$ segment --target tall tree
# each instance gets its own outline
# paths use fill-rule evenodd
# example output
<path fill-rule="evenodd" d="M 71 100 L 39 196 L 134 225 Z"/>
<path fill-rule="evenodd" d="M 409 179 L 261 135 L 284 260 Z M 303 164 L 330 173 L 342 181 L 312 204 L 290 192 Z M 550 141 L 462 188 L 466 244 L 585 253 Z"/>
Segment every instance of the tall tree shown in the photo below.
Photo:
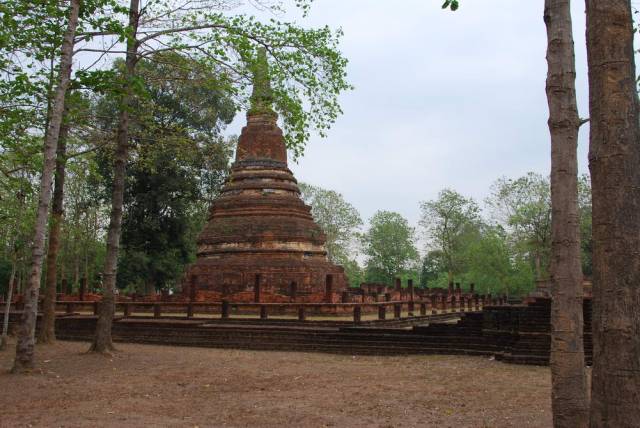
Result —
<path fill-rule="evenodd" d="M 326 246 L 329 259 L 335 263 L 342 264 L 354 259 L 359 229 L 362 225 L 362 220 L 359 213 L 355 207 L 344 199 L 342 195 L 334 191 L 325 189 L 305 183 L 299 183 L 302 199 L 311 206 L 314 219 L 321 227 L 326 236 Z"/>
<path fill-rule="evenodd" d="M 344 199 L 342 195 L 334 191 L 325 189 L 305 183 L 299 183 L 302 199 L 311 206 L 314 219 L 320 226 L 326 236 L 326 243 L 327 255 L 331 261 L 344 267 L 347 276 L 351 286 L 358 286 L 363 280 L 363 272 L 357 261 L 357 255 L 359 251 L 360 237 L 359 229 L 362 225 L 362 220 L 359 213 L 355 207 Z"/>
<path fill-rule="evenodd" d="M 465 261 L 464 274 L 460 277 L 466 282 L 475 283 L 479 291 L 511 295 L 524 295 L 533 288 L 533 277 L 532 272 L 527 262 L 522 260 L 518 253 L 514 251 L 503 228 L 499 226 L 493 226 L 481 224 L 475 233 L 469 235 L 462 249 L 462 257 Z"/>
<path fill-rule="evenodd" d="M 548 270 L 548 263 L 551 239 L 551 200 L 549 179 L 539 174 L 530 172 L 525 176 L 515 179 L 500 178 L 492 185 L 492 194 L 487 198 L 486 203 L 491 209 L 493 218 L 508 230 L 513 239 L 513 244 L 528 255 L 534 267 L 536 275 L 536 280 L 543 280 Z"/>
<path fill-rule="evenodd" d="M 134 153 L 128 163 L 127 187 L 125 191 L 122 242 L 122 255 L 118 263 L 118 288 L 133 286 L 138 292 L 149 293 L 159 289 L 172 289 L 183 273 L 184 266 L 195 258 L 195 238 L 205 221 L 207 208 L 226 176 L 231 150 L 229 142 L 220 136 L 219 131 L 234 118 L 235 104 L 221 88 L 217 76 L 212 70 L 204 69 L 195 61 L 176 53 L 164 53 L 140 62 L 138 71 L 145 81 L 146 96 L 136 99 L 136 111 L 141 112 L 131 119 L 131 149 Z M 106 101 L 106 114 L 116 104 Z"/>
<path fill-rule="evenodd" d="M 38 299 L 44 253 L 45 232 L 51 193 L 57 145 L 64 107 L 66 93 L 70 82 L 74 41 L 79 16 L 80 6 L 80 0 L 71 0 L 66 31 L 62 42 L 58 78 L 50 114 L 49 121 L 44 143 L 44 163 L 42 172 L 36 221 L 34 231 L 31 266 L 26 290 L 23 294 L 25 304 L 18 331 L 16 350 L 13 372 L 25 372 L 31 370 L 34 365 L 34 355 L 35 333 Z"/>
<path fill-rule="evenodd" d="M 637 411 L 640 398 L 640 170 L 640 127 L 639 101 L 636 89 L 636 70 L 634 58 L 632 8 L 629 0 L 586 0 L 587 26 L 587 53 L 589 72 L 590 143 L 589 156 L 593 198 L 593 338 L 594 346 L 591 403 L 591 427 L 637 427 Z"/>
<path fill-rule="evenodd" d="M 60 241 L 60 235 L 64 212 L 63 207 L 65 173 L 66 159 L 66 141 L 69 129 L 69 124 L 65 122 L 66 113 L 63 113 L 63 122 L 60 128 L 55 165 L 54 189 L 49 226 L 48 248 L 46 262 L 45 296 L 42 307 L 43 318 L 38 338 L 39 343 L 51 343 L 55 342 L 55 306 L 57 290 L 57 271 L 58 253 Z M 65 108 L 65 112 L 68 112 L 68 108 Z"/>
<path fill-rule="evenodd" d="M 364 253 L 367 257 L 366 268 L 366 280 L 370 281 L 392 283 L 393 279 L 404 271 L 412 267 L 418 260 L 418 253 L 414 244 L 414 230 L 409 225 L 408 221 L 398 213 L 386 211 L 377 211 L 369 221 L 369 229 L 362 237 Z"/>
<path fill-rule="evenodd" d="M 10 308 L 14 291 L 15 280 L 16 276 L 18 259 L 17 242 L 19 231 L 18 222 L 19 224 L 19 215 L 16 211 L 14 214 L 14 225 L 13 229 L 10 233 L 9 243 L 8 247 L 11 255 L 11 264 L 9 277 L 6 281 L 7 286 L 6 299 L 3 315 L 2 331 L 0 338 L 0 350 L 4 350 L 7 346 L 8 342 L 8 327 Z"/>
<path fill-rule="evenodd" d="M 552 404 L 554 427 L 586 427 L 589 421 L 588 414 L 587 380 L 585 366 L 583 340 L 583 300 L 578 193 L 577 144 L 580 125 L 575 89 L 575 66 L 570 0 L 545 0 L 544 19 L 547 30 L 547 56 L 548 70 L 546 88 L 549 111 L 548 125 L 551 137 L 551 204 L 552 208 L 551 225 L 552 233 L 550 270 L 551 284 L 551 349 L 550 360 L 552 379 Z"/>
<path fill-rule="evenodd" d="M 8 337 L 8 326 L 10 303 L 13 294 L 19 292 L 17 285 L 20 272 L 23 268 L 24 260 L 28 258 L 28 248 L 32 233 L 35 210 L 35 181 L 22 170 L 21 177 L 9 177 L 5 180 L 0 181 L 0 222 L 1 226 L 0 240 L 3 244 L 0 248 L 0 252 L 3 264 L 9 268 L 0 272 L 0 287 L 5 287 L 7 299 L 3 309 L 2 336 L 0 340 L 0 349 L 7 345 Z"/>
<path fill-rule="evenodd" d="M 60 259 L 60 276 L 68 278 L 67 293 L 72 293 L 79 290 L 82 278 L 86 278 L 89 287 L 98 282 L 104 261 L 104 254 L 106 250 L 104 244 L 104 232 L 108 224 L 108 213 L 106 183 L 100 172 L 97 159 L 100 158 L 98 151 L 93 151 L 81 156 L 73 157 L 69 156 L 67 164 L 67 176 L 65 180 L 65 211 L 69 214 L 64 217 Z M 81 142 L 77 134 L 67 142 L 75 144 Z"/>
<path fill-rule="evenodd" d="M 476 231 L 480 220 L 479 215 L 479 207 L 473 199 L 467 198 L 450 189 L 444 189 L 438 195 L 438 199 L 421 203 L 421 215 L 420 224 L 424 229 L 432 247 L 440 251 L 442 263 L 447 272 L 449 282 L 454 281 L 454 276 L 462 271 L 463 259 L 463 248 L 470 233 Z"/>
<path fill-rule="evenodd" d="M 141 43 L 137 40 L 140 15 L 140 0 L 131 0 L 129 7 L 129 19 L 127 28 L 125 65 L 122 78 L 123 82 L 119 103 L 120 107 L 116 140 L 110 220 L 107 237 L 107 251 L 103 275 L 103 289 L 94 339 L 89 350 L 104 353 L 113 350 L 111 331 L 115 307 L 116 272 L 123 211 L 124 189 L 129 146 L 129 120 L 133 99 L 136 64 L 138 60 L 138 49 Z"/>
<path fill-rule="evenodd" d="M 12 301 L 13 294 L 14 290 L 17 267 L 17 258 L 14 254 L 14 257 L 11 262 L 11 273 L 10 273 L 7 287 L 6 300 L 4 308 L 3 316 L 2 329 L 0 339 L 0 350 L 6 349 L 8 342 L 8 328 L 10 308 Z M 11 246 L 15 245 L 12 241 Z"/>
<path fill-rule="evenodd" d="M 66 96 L 65 109 L 63 115 L 63 122 L 61 126 L 57 150 L 56 159 L 53 196 L 49 224 L 48 246 L 46 258 L 46 271 L 44 291 L 44 297 L 42 305 L 42 321 L 38 337 L 39 343 L 55 343 L 55 305 L 60 279 L 66 280 L 64 260 L 60 260 L 60 255 L 64 238 L 61 233 L 65 222 L 64 213 L 65 189 L 67 170 L 68 156 L 75 157 L 86 156 L 95 149 L 90 142 L 83 141 L 78 134 L 75 138 L 70 138 L 72 125 L 76 134 L 87 123 L 88 97 L 78 90 L 70 91 Z M 76 152 L 68 153 L 67 148 L 70 143 L 76 143 L 71 145 L 71 151 L 75 145 Z M 78 81 L 73 86 L 80 86 Z M 60 290 L 64 293 L 68 290 Z"/>

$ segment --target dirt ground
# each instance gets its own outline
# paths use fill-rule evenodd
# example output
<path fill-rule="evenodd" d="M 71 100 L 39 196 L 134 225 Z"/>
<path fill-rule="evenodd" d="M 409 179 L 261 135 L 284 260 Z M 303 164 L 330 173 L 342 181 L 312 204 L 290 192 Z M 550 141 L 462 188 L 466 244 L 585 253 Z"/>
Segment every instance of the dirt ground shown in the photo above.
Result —
<path fill-rule="evenodd" d="M 13 347 L 0 353 L 0 427 L 7 427 L 220 427 L 523 427 L 551 427 L 550 373 L 548 368 L 509 365 L 479 357 L 442 356 L 364 357 L 303 353 L 263 352 L 120 344 L 113 357 L 85 354 L 88 343 L 60 342 L 50 346 L 37 346 L 39 368 L 31 375 L 8 374 L 14 354 Z"/>

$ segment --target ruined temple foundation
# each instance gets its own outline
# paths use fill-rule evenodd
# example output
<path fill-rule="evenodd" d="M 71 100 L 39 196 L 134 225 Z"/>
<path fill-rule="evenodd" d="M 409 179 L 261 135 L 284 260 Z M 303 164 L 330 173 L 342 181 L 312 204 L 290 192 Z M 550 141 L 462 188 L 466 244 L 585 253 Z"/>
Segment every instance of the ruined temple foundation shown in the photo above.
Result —
<path fill-rule="evenodd" d="M 206 225 L 199 236 L 197 244 L 197 260 L 188 268 L 183 284 L 183 293 L 192 301 L 275 302 L 339 302 L 347 283 L 343 268 L 328 261 L 325 245 L 325 235 L 312 218 L 311 208 L 301 200 L 297 182 L 287 164 L 287 153 L 282 131 L 277 124 L 277 116 L 271 108 L 270 88 L 263 75 L 257 74 L 252 99 L 252 107 L 247 114 L 247 125 L 243 128 L 238 143 L 235 162 L 218 198 L 212 204 Z"/>

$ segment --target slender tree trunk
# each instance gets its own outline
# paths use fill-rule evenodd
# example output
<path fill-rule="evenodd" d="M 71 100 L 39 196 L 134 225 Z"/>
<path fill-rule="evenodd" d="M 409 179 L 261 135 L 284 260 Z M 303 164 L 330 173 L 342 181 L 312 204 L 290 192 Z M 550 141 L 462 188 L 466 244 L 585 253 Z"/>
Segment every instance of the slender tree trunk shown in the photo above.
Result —
<path fill-rule="evenodd" d="M 130 0 L 129 23 L 130 35 L 127 44 L 124 93 L 121 98 L 115 157 L 111 215 L 107 238 L 107 251 L 105 261 L 103 284 L 103 292 L 94 340 L 89 351 L 105 353 L 114 349 L 111 335 L 113 319 L 115 308 L 115 293 L 118 255 L 121 230 L 124 190 L 126 174 L 126 165 L 128 158 L 128 140 L 129 114 L 133 97 L 132 88 L 132 83 L 135 73 L 137 45 L 136 38 L 139 15 L 139 0 Z"/>
<path fill-rule="evenodd" d="M 8 341 L 8 327 L 10 308 L 13 295 L 13 291 L 17 267 L 17 257 L 14 249 L 14 253 L 12 261 L 12 265 L 9 283 L 8 285 L 7 300 L 5 304 L 5 308 L 3 320 L 2 336 L 0 338 L 0 350 L 4 350 L 6 348 Z"/>
<path fill-rule="evenodd" d="M 583 299 L 578 206 L 577 159 L 577 142 L 580 124 L 575 89 L 575 65 L 570 0 L 545 0 L 544 20 L 546 25 L 548 46 L 547 51 L 548 72 L 546 86 L 547 99 L 550 113 L 548 123 L 551 139 L 551 195 L 552 215 L 551 220 L 552 234 L 551 257 L 551 348 L 552 404 L 554 427 L 579 428 L 588 426 L 589 420 L 587 386 L 583 341 Z"/>
<path fill-rule="evenodd" d="M 51 192 L 58 139 L 64 108 L 66 92 L 69 86 L 71 72 L 74 41 L 79 14 L 80 0 L 71 0 L 68 22 L 61 49 L 60 69 L 49 124 L 46 131 L 44 149 L 44 162 L 40 185 L 39 196 L 33 239 L 30 271 L 27 286 L 23 295 L 25 304 L 17 336 L 16 356 L 12 372 L 28 372 L 34 367 L 34 352 L 38 297 L 41 278 L 48 210 L 51 199 Z"/>
<path fill-rule="evenodd" d="M 38 341 L 41 343 L 54 343 L 56 339 L 55 334 L 55 305 L 57 290 L 57 262 L 60 244 L 60 235 L 64 212 L 63 207 L 66 158 L 66 142 L 69 126 L 64 121 L 68 108 L 63 115 L 63 122 L 60 128 L 55 169 L 55 179 L 51 213 L 49 228 L 49 237 L 46 269 L 45 295 L 42 310 L 43 314 L 42 321 L 42 327 L 39 332 Z"/>
<path fill-rule="evenodd" d="M 541 264 L 542 264 L 540 251 L 536 249 L 534 257 L 535 277 L 536 281 L 540 281 L 542 278 L 542 269 Z"/>
<path fill-rule="evenodd" d="M 88 258 L 89 257 L 88 252 L 88 248 L 89 244 L 88 241 L 86 245 L 85 245 L 83 261 L 83 271 L 84 277 L 89 278 Z"/>
<path fill-rule="evenodd" d="M 638 427 L 638 411 L 640 400 L 640 124 L 634 56 L 632 12 L 629 0 L 587 0 L 587 53 L 589 70 L 590 132 L 589 164 L 591 172 L 593 203 L 593 336 L 594 348 L 592 381 L 591 427 Z"/>
<path fill-rule="evenodd" d="M 68 281 L 67 281 L 65 264 L 63 259 L 60 264 L 60 287 L 59 292 L 63 294 L 67 294 L 67 288 Z"/>
<path fill-rule="evenodd" d="M 79 225 L 80 209 L 77 203 L 74 208 L 72 227 L 68 234 L 69 238 L 65 242 L 66 254 L 73 254 L 73 277 L 70 288 L 73 289 L 79 290 L 80 284 L 80 274 L 77 268 L 77 261 L 78 253 L 82 250 L 78 249 L 83 246 L 81 235 L 78 231 L 80 226 Z M 72 295 L 72 292 L 68 293 Z"/>
<path fill-rule="evenodd" d="M 80 253 L 79 255 L 80 250 L 76 247 L 74 250 L 74 273 L 73 281 L 74 283 L 78 283 L 80 279 Z M 75 239 L 79 239 L 77 236 Z"/>

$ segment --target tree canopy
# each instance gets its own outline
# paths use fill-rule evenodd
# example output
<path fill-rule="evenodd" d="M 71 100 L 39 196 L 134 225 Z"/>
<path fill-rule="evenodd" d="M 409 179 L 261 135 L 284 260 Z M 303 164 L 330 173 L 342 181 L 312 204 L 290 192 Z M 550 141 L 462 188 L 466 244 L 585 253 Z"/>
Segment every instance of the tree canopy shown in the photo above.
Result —
<path fill-rule="evenodd" d="M 363 252 L 366 257 L 366 280 L 370 282 L 379 282 L 391 284 L 396 277 L 408 270 L 414 268 L 418 260 L 418 252 L 414 244 L 414 229 L 409 225 L 408 221 L 396 212 L 377 211 L 369 221 L 369 230 L 362 236 Z"/>
<path fill-rule="evenodd" d="M 139 63 L 139 71 L 145 82 L 145 96 L 138 100 L 136 110 L 144 113 L 135 116 L 131 125 L 134 156 L 130 158 L 124 205 L 122 254 L 119 258 L 118 284 L 120 288 L 128 287 L 138 292 L 148 294 L 160 289 L 175 288 L 186 264 L 195 259 L 195 240 L 204 222 L 207 206 L 219 189 L 226 174 L 232 147 L 218 132 L 233 119 L 235 111 L 233 102 L 219 89 L 217 75 L 177 53 L 167 53 Z"/>
<path fill-rule="evenodd" d="M 362 270 L 359 265 L 357 259 L 359 248 L 360 229 L 363 223 L 359 213 L 355 207 L 344 199 L 342 195 L 334 191 L 325 189 L 305 183 L 299 183 L 302 199 L 311 206 L 314 219 L 320 226 L 326 236 L 326 243 L 327 255 L 331 261 L 344 267 L 351 286 L 358 286 L 363 280 Z"/>
<path fill-rule="evenodd" d="M 463 268 L 464 261 L 462 248 L 473 238 L 480 221 L 478 205 L 471 199 L 466 198 L 451 189 L 443 189 L 436 200 L 421 202 L 421 209 L 422 213 L 420 224 L 425 230 L 427 238 L 435 250 L 439 250 L 441 265 L 448 273 L 449 281 L 453 280 L 454 275 L 460 273 Z"/>
<path fill-rule="evenodd" d="M 551 212 L 550 185 L 548 177 L 531 172 L 524 176 L 516 179 L 499 178 L 492 187 L 492 193 L 487 199 L 487 203 L 498 223 L 510 231 L 514 244 L 522 254 L 527 254 L 535 266 L 536 279 L 544 279 L 548 272 L 548 265 L 551 241 Z"/>

